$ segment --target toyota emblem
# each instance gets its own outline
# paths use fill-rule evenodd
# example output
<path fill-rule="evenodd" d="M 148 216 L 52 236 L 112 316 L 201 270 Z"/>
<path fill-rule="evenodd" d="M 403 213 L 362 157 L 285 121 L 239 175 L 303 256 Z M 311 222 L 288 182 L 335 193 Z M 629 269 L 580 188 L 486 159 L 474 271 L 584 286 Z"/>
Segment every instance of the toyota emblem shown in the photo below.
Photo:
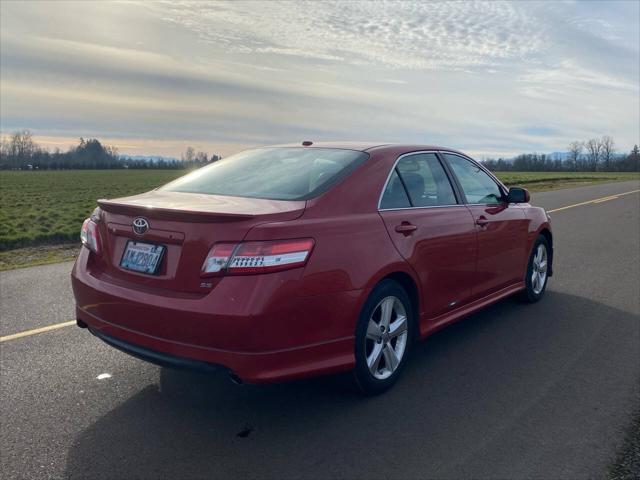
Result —
<path fill-rule="evenodd" d="M 141 235 L 145 233 L 149 228 L 149 223 L 145 218 L 141 217 L 138 217 L 133 220 L 133 230 L 136 234 Z"/>

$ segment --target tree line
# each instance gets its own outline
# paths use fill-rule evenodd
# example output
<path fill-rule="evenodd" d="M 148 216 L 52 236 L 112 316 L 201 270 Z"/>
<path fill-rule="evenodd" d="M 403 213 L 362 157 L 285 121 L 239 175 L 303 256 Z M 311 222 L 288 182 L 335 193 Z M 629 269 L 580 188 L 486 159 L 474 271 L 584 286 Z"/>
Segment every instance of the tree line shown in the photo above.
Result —
<path fill-rule="evenodd" d="M 50 170 L 73 169 L 175 169 L 196 168 L 221 159 L 221 155 L 213 154 L 209 156 L 206 152 L 196 151 L 189 146 L 179 159 L 137 159 L 120 155 L 115 147 L 103 145 L 98 139 L 88 139 L 80 138 L 78 145 L 64 152 L 57 149 L 51 152 L 43 148 L 34 141 L 32 133 L 26 130 L 13 133 L 9 138 L 3 138 L 0 144 L 0 169 L 7 170 Z"/>
<path fill-rule="evenodd" d="M 552 155 L 532 153 L 519 155 L 512 159 L 487 159 L 482 162 L 486 167 L 493 171 L 583 171 L 635 172 L 640 171 L 640 152 L 637 144 L 628 154 L 616 154 L 615 140 L 609 136 L 604 136 L 600 138 L 593 138 L 583 142 L 577 141 L 568 144 L 566 158 L 556 158 Z"/>
<path fill-rule="evenodd" d="M 0 169 L 26 170 L 35 169 L 51 170 L 64 169 L 175 169 L 196 168 L 223 158 L 216 154 L 208 155 L 189 146 L 179 159 L 136 159 L 120 155 L 115 147 L 102 145 L 98 139 L 79 139 L 79 144 L 65 152 L 58 150 L 51 152 L 39 146 L 34 140 L 30 131 L 25 130 L 16 132 L 0 142 Z M 636 144 L 629 154 L 617 154 L 614 139 L 610 135 L 581 142 L 576 141 L 569 144 L 566 158 L 556 158 L 552 155 L 532 153 L 522 154 L 512 159 L 484 159 L 483 164 L 494 171 L 640 171 L 640 153 Z"/>

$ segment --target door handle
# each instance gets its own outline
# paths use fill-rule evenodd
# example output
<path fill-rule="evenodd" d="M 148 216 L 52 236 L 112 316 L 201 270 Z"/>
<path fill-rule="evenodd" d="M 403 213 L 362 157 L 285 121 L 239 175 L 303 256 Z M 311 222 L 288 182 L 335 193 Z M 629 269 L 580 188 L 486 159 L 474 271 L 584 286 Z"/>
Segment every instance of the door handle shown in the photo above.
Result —
<path fill-rule="evenodd" d="M 413 225 L 408 222 L 402 222 L 401 224 L 395 227 L 395 231 L 404 235 L 407 236 L 414 232 L 416 229 L 417 231 L 417 226 Z"/>
<path fill-rule="evenodd" d="M 477 226 L 483 227 L 487 226 L 490 223 L 488 219 L 485 218 L 487 217 L 481 216 L 477 218 L 475 222 Z"/>

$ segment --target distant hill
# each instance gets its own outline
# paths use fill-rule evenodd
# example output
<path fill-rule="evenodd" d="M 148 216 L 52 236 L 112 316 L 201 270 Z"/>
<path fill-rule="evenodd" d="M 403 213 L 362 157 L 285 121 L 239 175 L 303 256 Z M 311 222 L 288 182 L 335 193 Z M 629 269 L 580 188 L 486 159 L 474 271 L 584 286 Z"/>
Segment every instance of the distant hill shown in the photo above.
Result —
<path fill-rule="evenodd" d="M 555 152 L 548 153 L 544 154 L 544 153 L 539 155 L 546 155 L 547 158 L 551 160 L 560 160 L 564 162 L 568 160 L 570 156 L 570 152 L 555 151 Z M 625 153 L 618 152 L 613 154 L 613 158 L 622 158 L 627 157 Z M 503 161 L 511 162 L 517 158 L 517 157 L 504 158 Z M 586 153 L 584 151 L 581 155 L 581 157 L 586 157 Z"/>
<path fill-rule="evenodd" d="M 547 156 L 554 160 L 560 160 L 564 161 L 568 159 L 570 154 L 570 152 L 552 152 L 548 154 L 547 155 Z"/>
<path fill-rule="evenodd" d="M 121 154 L 120 157 L 121 160 L 129 160 L 149 162 L 155 163 L 160 161 L 171 162 L 180 160 L 174 157 L 170 157 L 155 155 L 131 155 Z"/>

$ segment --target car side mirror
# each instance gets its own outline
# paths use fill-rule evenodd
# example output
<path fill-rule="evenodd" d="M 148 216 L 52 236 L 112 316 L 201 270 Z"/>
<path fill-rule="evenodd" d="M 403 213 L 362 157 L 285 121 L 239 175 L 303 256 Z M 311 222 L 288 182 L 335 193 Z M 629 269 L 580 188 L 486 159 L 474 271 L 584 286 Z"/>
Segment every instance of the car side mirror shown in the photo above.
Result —
<path fill-rule="evenodd" d="M 509 203 L 528 203 L 530 200 L 530 195 L 527 189 L 522 188 L 518 187 L 511 187 L 508 192 L 507 201 Z"/>

